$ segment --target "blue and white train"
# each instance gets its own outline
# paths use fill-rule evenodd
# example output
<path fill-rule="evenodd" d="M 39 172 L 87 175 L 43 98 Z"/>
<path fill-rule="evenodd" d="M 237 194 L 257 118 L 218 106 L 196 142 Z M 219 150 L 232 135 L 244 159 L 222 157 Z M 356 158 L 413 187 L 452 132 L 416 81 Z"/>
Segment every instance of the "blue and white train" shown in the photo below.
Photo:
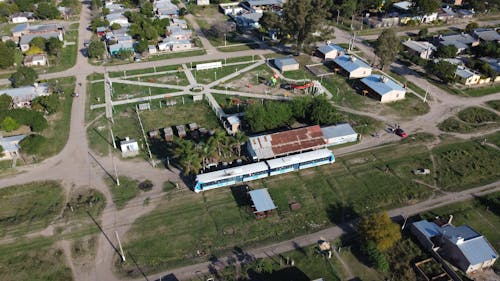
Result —
<path fill-rule="evenodd" d="M 267 177 L 317 166 L 334 163 L 335 159 L 334 155 L 329 149 L 321 149 L 289 156 L 266 160 L 264 161 L 221 170 L 197 175 L 194 189 L 195 193 L 221 187 L 228 186 L 240 183 L 259 179 Z"/>

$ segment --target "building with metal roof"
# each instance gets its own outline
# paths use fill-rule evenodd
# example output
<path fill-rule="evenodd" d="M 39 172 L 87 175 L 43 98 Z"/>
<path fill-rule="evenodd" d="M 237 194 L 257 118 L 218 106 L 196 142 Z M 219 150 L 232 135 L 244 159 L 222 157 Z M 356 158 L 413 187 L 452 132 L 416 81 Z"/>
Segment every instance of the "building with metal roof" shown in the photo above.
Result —
<path fill-rule="evenodd" d="M 406 12 L 410 10 L 412 8 L 413 4 L 412 2 L 408 1 L 402 1 L 394 3 L 393 2 L 393 7 L 402 11 Z"/>
<path fill-rule="evenodd" d="M 47 40 L 51 38 L 57 38 L 61 41 L 63 41 L 63 36 L 62 32 L 58 31 L 54 31 L 54 32 L 43 33 L 39 34 L 30 34 L 24 35 L 20 38 L 19 43 L 19 45 L 22 51 L 25 52 L 30 48 L 29 44 L 33 39 L 37 37 L 41 37 Z"/>
<path fill-rule="evenodd" d="M 335 59 L 337 56 L 342 55 L 345 53 L 345 49 L 337 45 L 333 44 L 327 44 L 329 45 L 319 46 L 317 50 L 320 56 L 325 60 Z"/>
<path fill-rule="evenodd" d="M 345 124 L 341 124 L 323 127 L 321 128 L 323 135 L 323 137 L 327 145 L 337 145 L 346 143 L 351 142 L 356 142 L 358 139 L 358 134 L 354 130 L 348 123 L 343 123 Z"/>
<path fill-rule="evenodd" d="M 480 79 L 480 75 L 468 68 L 463 66 L 458 66 L 455 72 L 455 76 L 457 80 L 457 82 L 461 83 L 465 85 L 473 85 L 478 83 Z"/>
<path fill-rule="evenodd" d="M 452 45 L 456 47 L 458 51 L 458 53 L 460 53 L 472 47 L 479 45 L 479 40 L 468 34 L 462 33 L 460 34 L 441 35 L 437 38 L 439 38 L 439 44 L 446 46 L 448 46 Z"/>
<path fill-rule="evenodd" d="M 478 38 L 483 41 L 494 42 L 500 42 L 500 35 L 496 29 L 490 28 L 491 29 L 484 28 L 481 28 L 473 30 L 473 34 Z"/>
<path fill-rule="evenodd" d="M 424 59 L 429 59 L 434 51 L 436 51 L 436 47 L 432 44 L 426 41 L 419 41 L 407 40 L 403 42 L 403 44 L 409 52 Z"/>
<path fill-rule="evenodd" d="M 217 180 L 223 181 L 225 179 L 232 178 L 244 175 L 252 174 L 256 174 L 262 172 L 268 172 L 268 165 L 264 162 L 258 162 L 250 164 L 244 166 L 244 169 L 240 166 L 225 169 L 212 172 L 204 173 L 196 175 L 196 181 L 205 182 L 203 183 L 211 182 Z"/>
<path fill-rule="evenodd" d="M 391 102 L 404 99 L 406 91 L 402 86 L 395 81 L 388 77 L 383 75 L 371 75 L 360 80 L 367 89 L 363 90 L 363 94 L 367 94 L 383 103 L 387 102 Z"/>
<path fill-rule="evenodd" d="M 290 57 L 285 57 L 283 58 L 275 58 L 274 61 L 275 66 L 282 72 L 288 71 L 299 70 L 300 66 L 299 64 L 294 58 Z"/>
<path fill-rule="evenodd" d="M 115 55 L 119 53 L 117 52 L 124 51 L 129 51 L 133 52 L 134 51 L 133 44 L 132 42 L 126 42 L 122 43 L 118 43 L 113 45 L 110 45 L 108 46 L 109 52 L 111 55 Z"/>
<path fill-rule="evenodd" d="M 6 137 L 2 137 L 0 134 L 0 147 L 2 147 L 4 152 L 0 152 L 0 159 L 4 160 L 8 159 L 12 159 L 18 152 L 20 148 L 19 143 L 22 140 L 28 136 L 23 134 L 24 135 L 19 135 Z"/>
<path fill-rule="evenodd" d="M 42 96 L 46 96 L 50 94 L 49 87 L 49 83 L 35 83 L 35 85 L 16 88 L 6 89 L 0 89 L 0 95 L 6 94 L 12 97 L 13 101 L 14 107 L 25 107 L 31 105 L 31 101 L 37 97 Z"/>
<path fill-rule="evenodd" d="M 271 159 L 266 161 L 271 171 L 271 175 L 273 175 L 273 169 L 277 169 L 285 167 L 292 166 L 296 164 L 303 163 L 324 158 L 329 158 L 332 156 L 332 152 L 327 149 L 319 149 L 317 150 L 311 151 L 279 158 Z"/>
<path fill-rule="evenodd" d="M 424 220 L 412 223 L 411 231 L 417 238 L 421 242 L 423 246 L 430 250 L 436 251 L 453 265 L 467 274 L 485 269 L 491 267 L 495 262 L 498 257 L 498 254 L 485 237 L 470 227 L 466 225 L 456 227 L 449 222 L 441 226 L 434 222 Z"/>
<path fill-rule="evenodd" d="M 265 189 L 260 189 L 249 191 L 249 195 L 254 205 L 253 206 L 254 213 L 260 218 L 260 217 L 264 217 L 274 210 L 276 209 L 276 207 L 269 193 L 267 188 L 263 188 Z"/>
<path fill-rule="evenodd" d="M 131 157 L 135 156 L 139 154 L 139 149 L 137 141 L 135 139 L 131 139 L 128 137 L 126 137 L 125 140 L 121 141 L 120 144 L 120 148 L 122 153 L 122 157 Z"/>
<path fill-rule="evenodd" d="M 356 78 L 362 78 L 371 75 L 372 68 L 369 64 L 357 57 L 353 55 L 342 55 L 337 57 L 333 60 L 334 64 L 338 66 L 347 77 L 351 79 Z"/>
<path fill-rule="evenodd" d="M 287 155 L 291 154 L 325 147 L 326 145 L 320 126 L 316 125 L 317 126 L 311 126 L 280 132 L 269 134 L 250 137 L 247 143 L 247 149 L 250 156 L 253 160 L 258 160 L 274 158 L 278 156 Z"/>

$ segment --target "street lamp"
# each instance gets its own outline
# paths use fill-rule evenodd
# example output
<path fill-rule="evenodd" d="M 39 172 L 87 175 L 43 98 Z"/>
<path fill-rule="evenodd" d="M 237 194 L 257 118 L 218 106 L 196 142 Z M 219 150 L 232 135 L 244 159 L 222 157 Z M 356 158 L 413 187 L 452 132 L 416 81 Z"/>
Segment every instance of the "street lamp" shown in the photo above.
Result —
<path fill-rule="evenodd" d="M 224 46 L 227 46 L 226 35 L 226 33 L 224 33 Z"/>

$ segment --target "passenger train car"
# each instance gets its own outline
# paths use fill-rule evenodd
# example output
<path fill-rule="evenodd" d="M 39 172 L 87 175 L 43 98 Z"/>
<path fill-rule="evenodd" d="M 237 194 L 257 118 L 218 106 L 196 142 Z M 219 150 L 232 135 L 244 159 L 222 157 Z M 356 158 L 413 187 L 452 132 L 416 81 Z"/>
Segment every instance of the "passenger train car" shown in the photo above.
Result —
<path fill-rule="evenodd" d="M 321 149 L 289 156 L 266 160 L 264 161 L 221 170 L 197 175 L 194 189 L 195 193 L 221 187 L 228 186 L 240 183 L 259 179 L 267 177 L 317 166 L 328 164 L 335 162 L 334 154 L 329 149 Z"/>

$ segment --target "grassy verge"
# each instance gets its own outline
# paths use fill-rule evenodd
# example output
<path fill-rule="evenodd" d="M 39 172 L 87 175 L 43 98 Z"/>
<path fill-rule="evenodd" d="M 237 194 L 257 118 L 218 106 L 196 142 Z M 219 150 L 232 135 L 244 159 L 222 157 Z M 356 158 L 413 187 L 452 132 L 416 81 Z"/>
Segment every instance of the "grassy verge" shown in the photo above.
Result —
<path fill-rule="evenodd" d="M 75 77 L 56 78 L 58 84 L 63 88 L 64 92 L 61 96 L 61 102 L 58 112 L 48 118 L 49 123 L 49 127 L 43 131 L 43 135 L 48 139 L 39 150 L 40 152 L 37 156 L 38 160 L 46 159 L 60 152 L 65 145 L 69 136 L 71 116 L 71 112 L 73 99 L 71 95 L 74 91 L 75 85 Z"/>
<path fill-rule="evenodd" d="M 497 114 L 489 110 L 479 107 L 470 107 L 460 111 L 457 115 L 458 119 L 454 117 L 451 117 L 445 120 L 438 125 L 439 129 L 446 132 L 471 133 L 480 130 L 493 128 L 498 126 L 498 122 L 500 119 Z"/>
<path fill-rule="evenodd" d="M 229 46 L 221 46 L 217 47 L 217 50 L 221 52 L 233 52 L 249 50 L 257 49 L 261 46 L 257 43 L 245 43 L 245 44 Z"/>
<path fill-rule="evenodd" d="M 74 66 L 76 62 L 77 54 L 77 50 L 78 30 L 71 30 L 66 32 L 64 40 L 68 42 L 74 42 L 74 45 L 68 45 L 62 49 L 60 57 L 54 59 L 50 61 L 50 67 L 42 72 L 59 72 L 70 68 Z"/>
<path fill-rule="evenodd" d="M 469 96 L 473 97 L 477 97 L 496 93 L 500 92 L 500 84 L 495 84 L 497 85 L 486 85 L 479 87 L 468 88 L 461 91 L 464 93 Z"/>
<path fill-rule="evenodd" d="M 18 236 L 29 232 L 47 227 L 55 218 L 60 212 L 63 206 L 64 197 L 63 196 L 63 190 L 59 183 L 52 181 L 36 182 L 27 184 L 11 186 L 0 189 L 0 237 L 9 234 Z"/>
<path fill-rule="evenodd" d="M 227 66 L 223 66 L 222 68 L 213 69 L 209 70 L 201 70 L 197 71 L 195 70 L 194 69 L 193 74 L 197 82 L 207 84 L 217 80 L 235 72 L 244 68 L 252 64 L 249 63 L 247 64 L 243 64 Z"/>
<path fill-rule="evenodd" d="M 119 181 L 121 185 L 117 186 L 115 181 L 107 176 L 105 179 L 105 181 L 109 188 L 110 188 L 113 200 L 118 210 L 123 209 L 127 202 L 131 200 L 137 196 L 139 192 L 138 186 L 139 182 L 136 180 L 129 178 L 125 176 L 119 176 Z"/>
<path fill-rule="evenodd" d="M 154 74 L 149 74 L 141 77 L 127 78 L 127 80 L 136 81 L 140 81 L 154 83 L 161 83 L 175 85 L 185 86 L 189 85 L 189 82 L 187 78 L 185 73 L 183 71 L 179 71 L 174 73 Z"/>
<path fill-rule="evenodd" d="M 41 280 L 62 281 L 73 280 L 71 269 L 67 266 L 64 252 L 60 249 L 54 246 L 52 240 L 45 238 L 39 238 L 32 240 L 19 242 L 12 244 L 0 245 L 0 268 L 3 268 L 0 272 L 0 279 L 4 281 L 31 280 Z"/>
<path fill-rule="evenodd" d="M 166 66 L 162 66 L 154 68 L 146 68 L 133 70 L 123 71 L 111 72 L 109 73 L 109 77 L 113 78 L 129 76 L 135 75 L 146 74 L 151 74 L 156 72 L 173 70 L 177 70 L 181 68 L 183 66 L 179 65 L 170 65 Z"/>
<path fill-rule="evenodd" d="M 491 100 L 493 101 L 488 101 L 486 104 L 493 109 L 497 111 L 500 111 L 500 100 Z"/>

